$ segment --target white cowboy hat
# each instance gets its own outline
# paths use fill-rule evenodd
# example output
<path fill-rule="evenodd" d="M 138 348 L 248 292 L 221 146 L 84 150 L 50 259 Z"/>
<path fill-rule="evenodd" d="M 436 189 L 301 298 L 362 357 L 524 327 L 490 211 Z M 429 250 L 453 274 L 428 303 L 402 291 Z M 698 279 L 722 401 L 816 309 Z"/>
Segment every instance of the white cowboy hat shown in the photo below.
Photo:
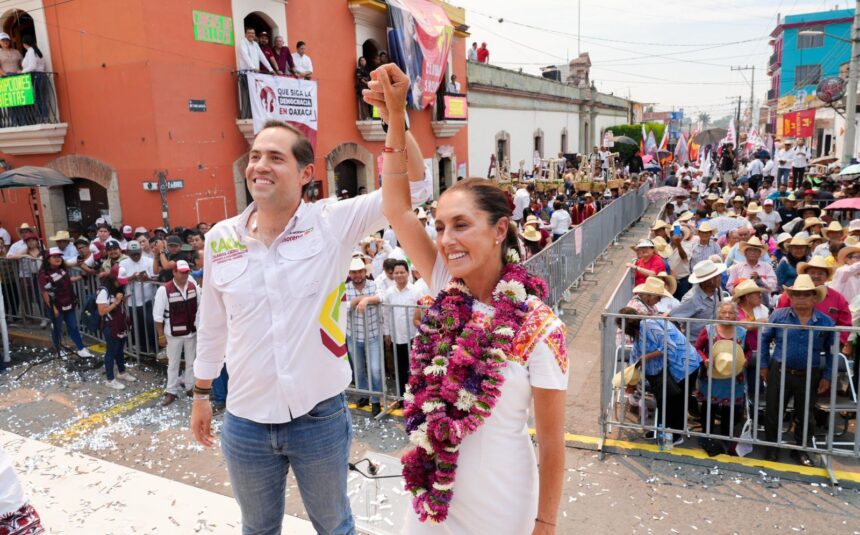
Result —
<path fill-rule="evenodd" d="M 648 239 L 641 239 L 634 247 L 634 249 L 643 248 L 655 248 L 655 245 L 653 241 Z"/>
<path fill-rule="evenodd" d="M 694 266 L 693 273 L 689 276 L 688 281 L 692 284 L 698 284 L 720 275 L 727 270 L 727 266 L 723 263 L 717 263 L 708 258 L 699 262 Z"/>
<path fill-rule="evenodd" d="M 746 249 L 751 247 L 759 249 L 763 252 L 767 252 L 767 246 L 763 244 L 757 236 L 753 236 L 748 240 L 739 244 L 739 249 L 742 255 Z"/>
<path fill-rule="evenodd" d="M 825 236 L 829 235 L 831 233 L 837 233 L 841 235 L 847 234 L 847 229 L 844 228 L 838 221 L 834 220 L 825 228 L 822 231 Z"/>
<path fill-rule="evenodd" d="M 847 258 L 850 254 L 856 253 L 860 253 L 860 246 L 856 245 L 850 245 L 842 248 L 839 252 L 837 258 L 837 263 L 840 265 L 844 265 Z"/>
<path fill-rule="evenodd" d="M 782 285 L 786 291 L 816 291 L 816 303 L 820 303 L 825 298 L 827 291 L 826 286 L 815 286 L 809 275 L 805 274 L 799 274 L 797 277 L 793 286 Z"/>
<path fill-rule="evenodd" d="M 669 228 L 669 225 L 663 220 L 659 219 L 652 225 L 651 230 L 654 231 L 666 228 Z"/>
<path fill-rule="evenodd" d="M 636 286 L 633 290 L 633 294 L 642 294 L 657 295 L 663 297 L 672 297 L 672 294 L 667 291 L 664 281 L 657 277 L 648 277 L 645 283 Z"/>
<path fill-rule="evenodd" d="M 850 221 L 848 228 L 849 233 L 852 232 L 860 232 L 860 219 L 855 219 Z"/>
<path fill-rule="evenodd" d="M 691 211 L 687 211 L 683 213 L 678 217 L 677 221 L 681 223 L 688 221 L 689 221 L 694 218 L 694 215 Z"/>
<path fill-rule="evenodd" d="M 699 232 L 704 232 L 708 233 L 710 232 L 714 232 L 714 228 L 710 225 L 710 223 L 706 221 L 700 225 L 699 226 L 697 230 Z"/>
<path fill-rule="evenodd" d="M 672 253 L 672 249 L 668 245 L 665 239 L 660 236 L 658 236 L 653 239 L 653 245 L 657 254 L 663 258 L 667 258 L 671 257 Z"/>
<path fill-rule="evenodd" d="M 70 236 L 69 232 L 64 230 L 60 230 L 53 236 L 49 237 L 49 241 L 55 241 L 53 242 L 62 241 L 70 241 Z"/>
<path fill-rule="evenodd" d="M 790 241 L 788 242 L 788 246 L 803 246 L 808 247 L 809 243 L 807 239 L 802 236 L 798 234 L 792 237 Z"/>
<path fill-rule="evenodd" d="M 805 274 L 809 268 L 818 268 L 827 270 L 828 274 L 828 280 L 832 277 L 836 269 L 836 268 L 828 265 L 824 257 L 820 256 L 814 256 L 807 262 L 801 262 L 797 264 L 797 274 Z"/>
<path fill-rule="evenodd" d="M 824 226 L 824 222 L 817 217 L 811 217 L 804 220 L 803 230 L 806 230 L 811 227 L 816 225 L 820 226 Z"/>
<path fill-rule="evenodd" d="M 759 287 L 752 279 L 746 279 L 735 286 L 732 301 L 738 302 L 742 296 L 754 293 L 763 293 L 767 291 L 766 289 Z"/>
<path fill-rule="evenodd" d="M 750 214 L 759 213 L 763 210 L 762 209 L 756 202 L 752 202 L 748 205 L 747 209 L 747 213 Z"/>
<path fill-rule="evenodd" d="M 730 340 L 721 340 L 713 344 L 710 354 L 711 354 L 712 363 L 709 367 L 712 379 L 728 379 L 738 374 L 743 372 L 746 361 L 743 349 L 739 344 Z"/>
<path fill-rule="evenodd" d="M 522 233 L 523 239 L 533 242 L 539 242 L 541 238 L 540 232 L 534 227 L 529 225 L 525 229 Z"/>
<path fill-rule="evenodd" d="M 349 271 L 357 271 L 366 270 L 366 265 L 364 261 L 360 258 L 353 258 L 349 266 Z"/>

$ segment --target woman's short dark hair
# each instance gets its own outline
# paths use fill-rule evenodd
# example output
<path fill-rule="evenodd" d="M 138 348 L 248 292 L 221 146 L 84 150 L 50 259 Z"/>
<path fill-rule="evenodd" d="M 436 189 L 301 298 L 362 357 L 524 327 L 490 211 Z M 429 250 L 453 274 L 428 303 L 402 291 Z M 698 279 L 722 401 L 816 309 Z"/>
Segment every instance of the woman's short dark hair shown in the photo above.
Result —
<path fill-rule="evenodd" d="M 623 323 L 624 333 L 628 336 L 634 337 L 638 335 L 641 318 L 626 318 L 618 317 L 616 320 L 616 324 L 619 329 L 622 328 Z M 625 306 L 618 311 L 619 314 L 626 315 L 639 315 L 640 313 L 634 308 Z"/>
<path fill-rule="evenodd" d="M 501 249 L 501 256 L 502 264 L 506 263 L 506 254 L 509 249 L 519 250 L 519 242 L 517 229 L 511 221 L 511 210 L 506 197 L 503 192 L 494 182 L 481 178 L 467 178 L 455 184 L 447 190 L 445 194 L 456 191 L 465 192 L 472 196 L 478 209 L 486 213 L 490 224 L 494 225 L 503 218 L 508 218 L 509 224 L 505 240 Z"/>

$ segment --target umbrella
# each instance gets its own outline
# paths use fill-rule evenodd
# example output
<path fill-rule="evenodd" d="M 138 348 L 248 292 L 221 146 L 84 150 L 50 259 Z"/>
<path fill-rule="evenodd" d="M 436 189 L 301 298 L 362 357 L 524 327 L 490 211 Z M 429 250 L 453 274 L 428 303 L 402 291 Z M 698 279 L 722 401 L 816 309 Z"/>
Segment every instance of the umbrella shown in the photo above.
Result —
<path fill-rule="evenodd" d="M 852 197 L 850 198 L 844 198 L 834 202 L 829 205 L 825 207 L 825 210 L 860 210 L 860 198 L 856 197 Z"/>
<path fill-rule="evenodd" d="M 649 190 L 645 195 L 648 201 L 653 202 L 664 199 L 670 199 L 680 195 L 687 195 L 687 191 L 683 188 L 670 186 L 663 186 Z"/>
<path fill-rule="evenodd" d="M 43 167 L 27 166 L 12 169 L 0 174 L 0 189 L 23 188 L 48 187 L 57 186 L 70 185 L 74 182 L 61 173 L 53 169 Z"/>
<path fill-rule="evenodd" d="M 638 142 L 631 138 L 630 137 L 621 135 L 622 136 L 615 136 L 613 141 L 617 144 L 618 143 L 626 144 L 630 145 L 634 145 L 638 146 L 639 144 Z"/>
<path fill-rule="evenodd" d="M 710 144 L 713 145 L 717 144 L 727 135 L 727 130 L 723 128 L 709 128 L 711 129 L 706 129 L 696 135 L 693 141 L 697 144 L 702 146 Z"/>
<path fill-rule="evenodd" d="M 742 227 L 749 226 L 748 221 L 744 219 L 724 216 L 720 216 L 709 220 L 709 223 L 720 235 Z"/>
<path fill-rule="evenodd" d="M 815 165 L 826 165 L 834 162 L 840 159 L 836 156 L 822 156 L 811 160 L 809 163 Z"/>
<path fill-rule="evenodd" d="M 841 180 L 849 180 L 857 177 L 860 173 L 860 164 L 853 164 L 855 165 L 850 165 L 841 170 L 838 176 L 839 176 Z"/>

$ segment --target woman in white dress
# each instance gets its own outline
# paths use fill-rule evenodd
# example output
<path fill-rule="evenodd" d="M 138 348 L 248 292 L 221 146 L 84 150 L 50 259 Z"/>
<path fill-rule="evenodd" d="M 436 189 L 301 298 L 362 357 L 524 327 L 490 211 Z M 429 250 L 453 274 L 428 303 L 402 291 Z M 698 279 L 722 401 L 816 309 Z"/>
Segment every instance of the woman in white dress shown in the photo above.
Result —
<path fill-rule="evenodd" d="M 405 102 L 410 80 L 392 63 L 375 70 L 364 100 L 380 109 L 388 128 L 382 170 L 385 214 L 414 265 L 428 277 L 435 302 L 422 322 L 414 342 L 405 411 L 407 431 L 416 447 L 403 457 L 406 487 L 414 497 L 406 528 L 409 534 L 554 534 L 564 474 L 564 414 L 568 372 L 564 326 L 549 309 L 540 299 L 546 292 L 545 282 L 529 275 L 516 259 L 517 235 L 504 194 L 491 181 L 467 178 L 447 190 L 439 199 L 436 216 L 437 243 L 432 242 L 409 205 L 407 176 L 423 172 L 423 160 L 417 143 L 405 127 Z M 539 453 L 537 460 L 527 431 L 532 402 Z"/>

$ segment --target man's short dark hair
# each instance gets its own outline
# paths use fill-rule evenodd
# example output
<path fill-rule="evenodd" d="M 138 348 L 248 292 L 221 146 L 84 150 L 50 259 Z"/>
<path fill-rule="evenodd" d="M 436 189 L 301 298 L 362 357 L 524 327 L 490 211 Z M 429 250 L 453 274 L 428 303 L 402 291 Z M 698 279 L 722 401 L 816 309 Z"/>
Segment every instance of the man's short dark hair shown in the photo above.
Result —
<path fill-rule="evenodd" d="M 383 261 L 383 268 L 386 272 L 387 271 L 393 270 L 395 266 L 398 261 L 398 259 L 391 258 L 387 258 L 387 259 Z"/>
<path fill-rule="evenodd" d="M 296 46 L 297 49 L 305 45 L 306 43 L 303 41 L 297 41 Z"/>
<path fill-rule="evenodd" d="M 404 260 L 400 259 L 394 259 L 394 260 L 392 264 L 392 270 L 399 266 L 402 266 L 408 273 L 409 269 L 408 263 Z"/>
<path fill-rule="evenodd" d="M 273 128 L 282 128 L 296 135 L 296 140 L 291 148 L 291 152 L 299 165 L 300 169 L 314 163 L 315 157 L 313 146 L 304 134 L 297 128 L 283 121 L 273 120 L 269 120 L 264 125 L 262 130 Z"/>

